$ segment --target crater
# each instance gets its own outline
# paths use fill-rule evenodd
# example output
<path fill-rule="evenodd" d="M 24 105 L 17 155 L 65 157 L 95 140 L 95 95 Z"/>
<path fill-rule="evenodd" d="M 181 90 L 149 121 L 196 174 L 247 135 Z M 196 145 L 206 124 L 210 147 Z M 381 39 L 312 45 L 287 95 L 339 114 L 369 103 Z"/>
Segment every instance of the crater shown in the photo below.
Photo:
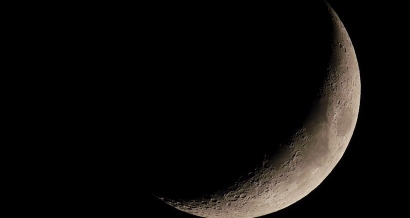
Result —
<path fill-rule="evenodd" d="M 353 120 L 354 116 L 352 109 L 348 108 L 346 108 L 346 109 L 342 111 L 337 120 L 337 132 L 338 136 L 342 136 L 341 137 L 346 135 L 352 127 Z"/>

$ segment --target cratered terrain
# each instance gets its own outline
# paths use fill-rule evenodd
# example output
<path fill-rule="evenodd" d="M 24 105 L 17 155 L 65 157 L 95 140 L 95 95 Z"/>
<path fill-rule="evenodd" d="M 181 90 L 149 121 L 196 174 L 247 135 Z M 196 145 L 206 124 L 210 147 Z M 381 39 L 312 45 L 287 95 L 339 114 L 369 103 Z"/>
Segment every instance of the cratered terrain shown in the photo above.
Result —
<path fill-rule="evenodd" d="M 172 13 L 157 26 L 151 55 L 157 57 L 152 65 L 152 86 L 150 92 L 155 93 L 150 101 L 151 109 L 149 132 L 149 141 L 142 145 L 147 148 L 144 174 L 147 179 L 149 191 L 163 201 L 179 210 L 201 217 L 227 217 L 238 218 L 262 216 L 285 208 L 309 194 L 326 178 L 342 157 L 352 136 L 359 112 L 360 94 L 360 81 L 359 68 L 352 42 L 344 26 L 335 11 L 327 3 L 301 3 L 295 6 L 289 3 L 275 7 L 233 7 L 227 12 L 190 10 L 190 12 Z"/>

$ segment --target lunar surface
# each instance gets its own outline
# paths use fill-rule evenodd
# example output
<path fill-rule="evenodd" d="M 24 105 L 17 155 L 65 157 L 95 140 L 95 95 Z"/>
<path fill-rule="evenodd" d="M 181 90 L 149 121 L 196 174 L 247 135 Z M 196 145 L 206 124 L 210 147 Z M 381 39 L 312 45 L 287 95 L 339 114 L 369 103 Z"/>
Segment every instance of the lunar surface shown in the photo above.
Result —
<path fill-rule="evenodd" d="M 300 81 L 292 75 L 285 77 L 299 86 L 314 86 L 310 98 L 304 97 L 299 101 L 297 96 L 304 95 L 304 91 L 293 93 L 295 97 L 280 97 L 282 93 L 292 93 L 283 86 L 278 90 L 274 90 L 277 94 L 273 98 L 269 87 L 278 86 L 282 83 L 280 77 L 273 82 L 274 76 L 251 79 L 244 79 L 247 83 L 260 82 L 259 86 L 268 88 L 256 92 L 265 94 L 256 94 L 246 98 L 247 90 L 237 94 L 234 87 L 243 87 L 242 80 L 237 82 L 238 86 L 230 86 L 229 90 L 224 91 L 224 102 L 239 94 L 238 103 L 246 101 L 248 105 L 256 105 L 261 108 L 260 102 L 275 102 L 264 105 L 265 110 L 256 108 L 248 111 L 237 111 L 242 104 L 236 103 L 233 108 L 213 107 L 203 103 L 205 96 L 198 102 L 201 114 L 206 114 L 201 110 L 212 111 L 226 110 L 223 115 L 212 120 L 212 116 L 204 117 L 204 122 L 209 122 L 216 127 L 202 129 L 195 131 L 198 120 L 193 118 L 195 114 L 191 116 L 192 121 L 184 121 L 187 128 L 164 137 L 168 143 L 169 150 L 157 151 L 159 160 L 168 160 L 161 164 L 152 176 L 157 181 L 153 187 L 153 193 L 160 199 L 179 210 L 201 217 L 224 218 L 239 218 L 256 217 L 272 213 L 287 207 L 300 200 L 317 187 L 326 178 L 342 157 L 350 141 L 358 118 L 361 86 L 360 81 L 359 68 L 352 42 L 344 26 L 335 11 L 328 5 L 323 3 L 321 20 L 325 19 L 324 23 L 328 35 L 320 36 L 321 32 L 317 36 L 307 30 L 299 32 L 295 42 L 303 44 L 316 43 L 308 39 L 315 40 L 319 37 L 318 43 L 324 43 L 323 49 L 326 55 L 318 57 L 320 63 L 314 66 L 315 57 L 309 57 L 308 61 L 296 63 L 290 62 L 289 68 L 283 67 L 275 73 L 291 74 L 292 69 L 303 72 Z M 275 120 L 285 116 L 286 105 L 292 105 L 294 117 L 299 109 L 305 110 L 300 116 L 294 119 L 296 124 L 286 126 L 286 120 L 292 120 L 292 114 L 278 127 L 269 127 L 277 125 Z M 281 55 L 284 59 L 297 56 L 298 52 L 286 54 L 287 47 Z M 194 110 L 194 103 L 190 102 L 187 112 Z M 175 152 L 178 144 L 189 144 Z M 219 117 L 227 117 L 232 111 L 236 112 L 224 121 Z M 303 78 L 314 77 L 318 80 L 309 80 L 305 83 Z M 175 135 L 188 135 L 183 141 Z M 308 57 L 311 50 L 299 53 Z M 238 126 L 238 131 L 228 132 L 234 126 Z M 165 128 L 176 129 L 178 125 L 170 125 Z M 245 118 L 248 113 L 256 114 L 251 118 Z M 171 123 L 177 123 L 179 117 L 174 114 L 175 119 Z M 218 134 L 224 137 L 208 139 Z M 266 68 L 257 69 L 254 64 L 252 70 L 262 70 Z M 295 107 L 302 103 L 309 106 Z M 229 159 L 228 164 L 220 159 Z M 275 108 L 280 112 L 269 112 Z M 224 146 L 228 146 L 228 152 L 224 151 Z M 287 103 L 275 104 L 283 100 Z M 304 99 L 312 99 L 305 102 L 300 102 Z M 157 171 L 165 168 L 167 172 Z M 248 138 L 244 138 L 248 134 L 253 134 Z M 251 89 L 256 90 L 257 84 Z M 312 45 L 313 51 L 317 45 Z"/>

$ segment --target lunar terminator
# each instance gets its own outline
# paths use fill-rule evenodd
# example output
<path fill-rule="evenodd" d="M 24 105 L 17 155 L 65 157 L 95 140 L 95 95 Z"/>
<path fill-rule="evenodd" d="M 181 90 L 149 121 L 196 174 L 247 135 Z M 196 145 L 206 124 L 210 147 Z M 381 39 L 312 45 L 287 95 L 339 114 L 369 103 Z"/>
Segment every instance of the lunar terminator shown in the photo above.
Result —
<path fill-rule="evenodd" d="M 330 173 L 342 157 L 350 141 L 358 118 L 361 86 L 360 81 L 359 68 L 352 42 L 345 28 L 337 14 L 330 6 L 326 4 L 327 12 L 330 22 L 331 33 L 329 38 L 330 52 L 322 82 L 317 91 L 317 95 L 302 123 L 292 134 L 285 144 L 281 144 L 275 152 L 267 152 L 260 164 L 247 175 L 230 186 L 211 193 L 204 197 L 182 198 L 173 198 L 169 196 L 156 195 L 166 203 L 182 211 L 201 217 L 233 217 L 237 218 L 256 217 L 272 213 L 287 207 L 298 201 L 307 195 L 318 186 Z"/>

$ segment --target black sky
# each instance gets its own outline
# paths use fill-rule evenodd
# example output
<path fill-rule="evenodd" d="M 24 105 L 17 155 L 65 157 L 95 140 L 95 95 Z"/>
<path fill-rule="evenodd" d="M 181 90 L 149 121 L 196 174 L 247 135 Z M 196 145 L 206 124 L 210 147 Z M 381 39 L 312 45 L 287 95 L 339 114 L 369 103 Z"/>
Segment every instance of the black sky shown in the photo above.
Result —
<path fill-rule="evenodd" d="M 390 93 L 397 90 L 397 74 L 404 73 L 400 66 L 394 63 L 403 60 L 398 51 L 396 40 L 403 40 L 402 32 L 406 29 L 403 25 L 403 15 L 399 9 L 400 5 L 394 5 L 387 2 L 383 3 L 350 1 L 329 1 L 330 4 L 338 14 L 347 29 L 356 51 L 361 74 L 362 92 L 361 103 L 358 121 L 351 141 L 342 159 L 323 183 L 306 197 L 294 204 L 284 209 L 266 217 L 284 217 L 311 216 L 320 217 L 361 215 L 394 214 L 400 210 L 402 203 L 394 197 L 397 187 L 403 184 L 400 173 L 395 165 L 401 165 L 403 160 L 391 158 L 399 154 L 400 149 L 393 148 L 396 141 L 391 135 L 397 134 L 395 122 L 386 114 L 402 112 L 394 106 L 397 99 Z M 194 217 L 178 211 L 149 196 L 145 196 L 140 199 L 143 203 L 143 207 L 136 206 L 136 210 L 152 213 L 152 217 Z"/>
<path fill-rule="evenodd" d="M 409 61 L 405 50 L 406 43 L 404 33 L 407 28 L 402 10 L 405 6 L 386 2 L 385 3 L 329 0 L 330 4 L 339 16 L 351 37 L 357 55 L 361 76 L 362 93 L 358 121 L 352 138 L 342 159 L 321 185 L 304 198 L 292 205 L 273 214 L 263 217 L 271 218 L 306 216 L 322 217 L 368 215 L 373 216 L 382 213 L 393 215 L 400 210 L 403 204 L 395 195 L 400 195 L 405 181 L 402 177 L 407 172 L 399 169 L 405 166 L 402 149 L 409 142 L 403 142 L 399 139 L 407 136 L 400 133 L 399 120 L 408 116 L 396 116 L 405 111 L 404 104 L 407 96 L 401 97 L 407 87 L 399 85 L 409 71 L 400 65 Z M 144 93 L 137 87 L 147 87 L 142 80 L 138 80 L 141 76 L 117 76 L 111 81 L 111 76 L 97 73 L 96 79 L 103 77 L 101 85 L 94 81 L 96 85 L 104 90 L 104 97 L 96 88 L 93 92 L 104 102 L 109 97 L 102 115 L 106 119 L 94 119 L 105 134 L 114 132 L 114 136 L 98 133 L 97 137 L 104 139 L 101 143 L 114 144 L 105 146 L 93 145 L 96 152 L 82 175 L 85 179 L 78 179 L 76 183 L 84 192 L 73 189 L 80 203 L 76 203 L 64 210 L 87 209 L 87 214 L 111 214 L 115 216 L 138 217 L 152 217 L 193 218 L 194 216 L 176 210 L 150 195 L 146 169 L 150 169 L 143 144 L 148 140 L 155 140 L 155 134 L 150 134 L 146 116 L 147 111 L 137 102 L 147 102 L 147 96 L 135 99 L 134 92 Z M 118 59 L 114 66 L 107 66 L 108 70 L 133 72 L 139 69 L 155 69 L 156 63 L 149 60 L 150 54 L 138 56 L 139 44 L 145 43 L 137 36 L 146 30 L 146 26 L 133 25 L 133 18 L 149 24 L 152 18 L 149 13 L 144 13 L 144 9 L 137 6 L 134 12 L 129 6 L 121 6 L 113 12 L 103 12 L 103 21 L 97 16 L 91 18 L 87 28 L 94 28 L 96 23 L 104 28 L 105 23 L 110 25 L 103 33 L 105 39 L 95 45 L 100 50 L 92 52 L 102 54 L 108 51 L 116 51 L 110 55 Z M 105 43 L 110 40 L 110 35 L 115 43 Z M 144 90 L 148 96 L 152 95 L 151 91 Z M 121 22 L 112 22 L 114 16 Z M 90 42 L 96 42 L 96 38 L 90 37 Z M 127 7 L 126 12 L 122 13 L 122 7 Z M 135 18 L 134 13 L 143 15 Z"/>

